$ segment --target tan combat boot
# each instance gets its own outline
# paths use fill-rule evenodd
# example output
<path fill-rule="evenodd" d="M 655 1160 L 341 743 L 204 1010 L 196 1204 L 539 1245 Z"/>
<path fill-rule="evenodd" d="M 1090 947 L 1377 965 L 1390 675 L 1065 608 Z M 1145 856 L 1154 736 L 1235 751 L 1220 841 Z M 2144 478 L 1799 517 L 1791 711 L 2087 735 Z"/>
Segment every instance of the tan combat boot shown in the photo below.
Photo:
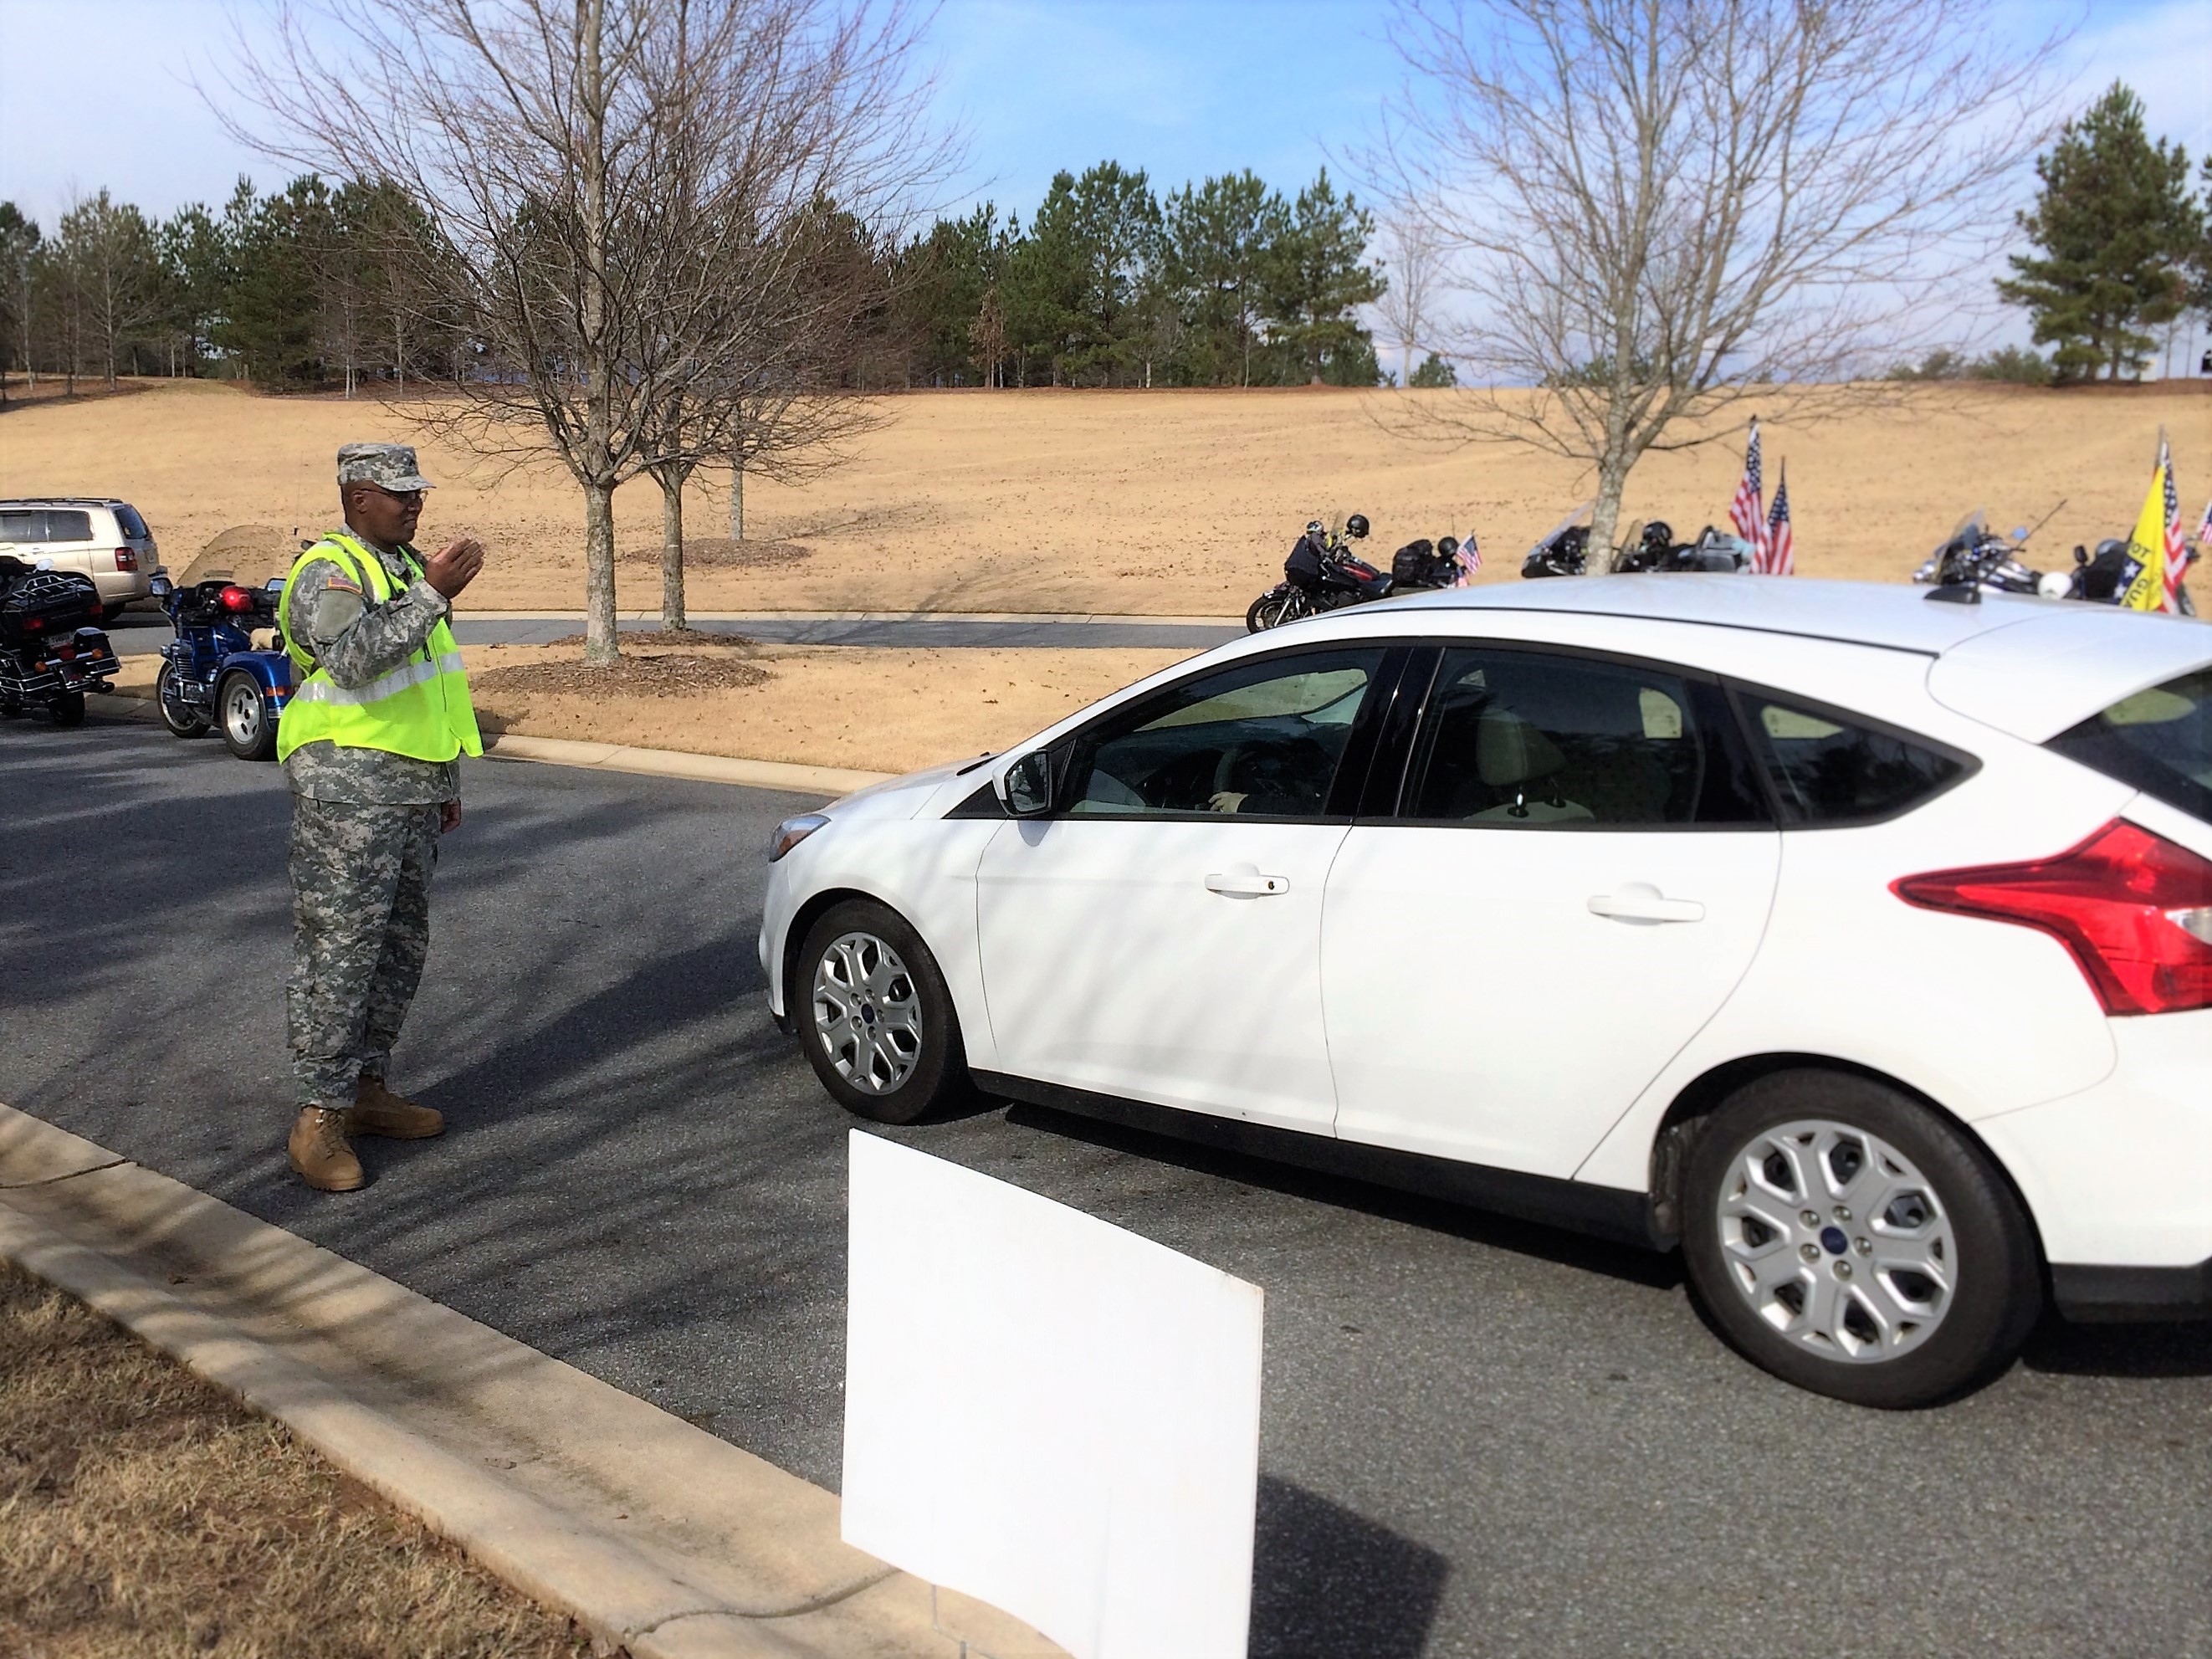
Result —
<path fill-rule="evenodd" d="M 311 1187 L 323 1191 L 341 1192 L 360 1188 L 366 1180 L 362 1166 L 345 1139 L 344 1125 L 347 1114 L 340 1109 L 310 1107 L 301 1108 L 287 1143 L 290 1167 Z"/>
<path fill-rule="evenodd" d="M 437 1110 L 422 1106 L 393 1094 L 380 1078 L 364 1076 L 358 1080 L 356 1104 L 345 1113 L 345 1128 L 349 1133 L 403 1139 L 428 1138 L 440 1134 L 444 1127 L 442 1115 Z"/>

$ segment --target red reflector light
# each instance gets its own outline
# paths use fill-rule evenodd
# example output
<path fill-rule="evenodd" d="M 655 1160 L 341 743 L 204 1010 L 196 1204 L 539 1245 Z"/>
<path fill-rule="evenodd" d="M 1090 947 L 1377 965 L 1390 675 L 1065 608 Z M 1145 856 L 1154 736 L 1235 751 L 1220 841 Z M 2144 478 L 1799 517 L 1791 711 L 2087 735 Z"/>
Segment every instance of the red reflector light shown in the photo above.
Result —
<path fill-rule="evenodd" d="M 36 631 L 43 629 L 45 625 L 45 618 L 34 616 L 27 616 L 22 620 L 22 625 L 26 631 Z"/>
<path fill-rule="evenodd" d="M 253 596 L 247 589 L 234 585 L 223 586 L 219 594 L 219 600 L 223 608 L 233 612 L 241 612 L 252 610 L 254 605 Z"/>
<path fill-rule="evenodd" d="M 114 550 L 115 569 L 119 572 L 135 572 L 137 567 L 135 551 L 128 547 L 121 547 Z"/>
<path fill-rule="evenodd" d="M 2057 939 L 2068 947 L 2109 1015 L 2176 1012 L 2212 1006 L 2212 861 L 2132 824 L 2116 819 L 2075 848 L 2046 860 L 1952 870 L 1905 878 L 1892 883 L 1892 891 L 1914 905 L 2038 928 Z"/>

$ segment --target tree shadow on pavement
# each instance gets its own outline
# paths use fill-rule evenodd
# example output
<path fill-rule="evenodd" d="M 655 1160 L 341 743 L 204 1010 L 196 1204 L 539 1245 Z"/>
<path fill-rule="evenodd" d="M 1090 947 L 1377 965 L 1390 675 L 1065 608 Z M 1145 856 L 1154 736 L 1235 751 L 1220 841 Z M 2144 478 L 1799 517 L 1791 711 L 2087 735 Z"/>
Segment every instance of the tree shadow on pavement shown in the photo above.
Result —
<path fill-rule="evenodd" d="M 1416 1659 L 1424 1652 L 1451 1569 L 1446 1558 L 1297 1486 L 1264 1474 L 1259 1481 L 1250 1644 L 1250 1659 Z"/>

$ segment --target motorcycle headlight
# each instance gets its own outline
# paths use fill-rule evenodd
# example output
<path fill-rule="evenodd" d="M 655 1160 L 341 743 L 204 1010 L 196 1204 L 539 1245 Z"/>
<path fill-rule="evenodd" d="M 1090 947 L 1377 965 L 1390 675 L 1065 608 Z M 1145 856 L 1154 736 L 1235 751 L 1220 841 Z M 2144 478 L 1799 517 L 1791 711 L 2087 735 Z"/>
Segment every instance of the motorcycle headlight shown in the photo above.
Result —
<path fill-rule="evenodd" d="M 778 861 L 806 838 L 828 824 L 831 821 L 821 813 L 806 813 L 787 819 L 778 824 L 769 838 L 767 850 L 769 863 Z"/>

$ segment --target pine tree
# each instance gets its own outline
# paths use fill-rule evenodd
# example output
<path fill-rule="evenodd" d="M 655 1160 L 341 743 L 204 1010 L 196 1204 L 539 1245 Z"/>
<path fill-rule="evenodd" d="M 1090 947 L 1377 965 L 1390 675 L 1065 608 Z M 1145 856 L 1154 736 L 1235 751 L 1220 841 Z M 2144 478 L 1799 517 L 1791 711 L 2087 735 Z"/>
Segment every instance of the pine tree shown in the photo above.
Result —
<path fill-rule="evenodd" d="M 1188 383 L 1214 386 L 1252 384 L 1255 356 L 1263 350 L 1261 321 L 1266 305 L 1261 287 L 1275 251 L 1288 235 L 1291 215 L 1281 197 L 1248 170 L 1207 179 L 1199 186 L 1188 185 L 1168 199 L 1165 219 L 1167 279 L 1182 307 L 1184 330 L 1176 377 Z M 1265 379 L 1268 368 L 1262 356 L 1259 371 Z"/>
<path fill-rule="evenodd" d="M 1281 344 L 1291 364 L 1310 383 L 1374 386 L 1381 379 L 1370 335 L 1357 320 L 1356 307 L 1375 301 L 1384 292 L 1384 281 L 1365 256 L 1375 230 L 1372 216 L 1349 191 L 1340 199 L 1324 167 L 1313 185 L 1299 192 L 1287 230 L 1273 252 L 1267 281 L 1272 337 Z"/>
<path fill-rule="evenodd" d="M 2036 160 L 2042 188 L 2033 209 L 2019 216 L 2019 223 L 2042 252 L 2010 258 L 2016 276 L 1997 283 L 2000 295 L 2032 313 L 2035 343 L 2057 345 L 2053 365 L 2061 380 L 2138 375 L 2155 342 L 2143 329 L 2173 319 L 2185 303 L 2187 287 L 2182 265 L 2203 235 L 2203 215 L 2188 192 L 2188 161 L 2181 147 L 2147 137 L 2141 100 L 2118 81 L 2086 113 L 2065 125 L 2051 151 Z"/>

